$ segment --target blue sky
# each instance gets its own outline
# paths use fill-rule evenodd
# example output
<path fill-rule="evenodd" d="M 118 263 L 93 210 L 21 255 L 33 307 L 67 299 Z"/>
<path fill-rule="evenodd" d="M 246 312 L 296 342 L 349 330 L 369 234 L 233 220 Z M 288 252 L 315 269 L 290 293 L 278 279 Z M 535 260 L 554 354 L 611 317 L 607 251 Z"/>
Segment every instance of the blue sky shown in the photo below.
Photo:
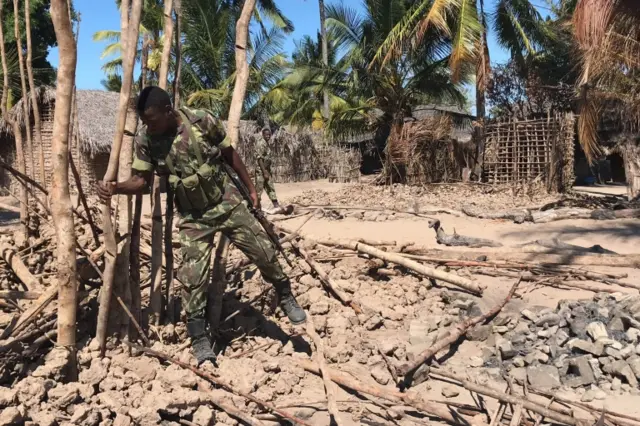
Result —
<path fill-rule="evenodd" d="M 91 37 L 96 31 L 110 29 L 114 30 L 119 29 L 119 13 L 113 0 L 74 0 L 74 6 L 81 15 L 80 34 L 78 46 L 78 54 L 76 84 L 79 89 L 102 89 L 100 82 L 104 77 L 101 67 L 105 61 L 100 58 L 104 44 L 93 42 Z M 288 38 L 284 48 L 290 53 L 294 46 L 294 41 L 306 34 L 314 35 L 319 27 L 318 7 L 317 0 L 279 0 L 278 4 L 286 16 L 293 21 L 296 29 L 292 36 Z M 497 63 L 505 62 L 508 58 L 506 52 L 499 46 L 490 32 L 489 45 L 492 62 Z M 362 0 L 344 0 L 344 4 L 356 8 L 361 8 Z M 53 49 L 49 56 L 51 62 L 55 67 L 58 62 L 58 54 L 57 49 Z M 539 6 L 541 14 L 546 15 L 547 11 L 544 0 L 535 0 L 534 3 Z M 492 11 L 496 0 L 489 0 L 487 3 L 488 11 Z"/>

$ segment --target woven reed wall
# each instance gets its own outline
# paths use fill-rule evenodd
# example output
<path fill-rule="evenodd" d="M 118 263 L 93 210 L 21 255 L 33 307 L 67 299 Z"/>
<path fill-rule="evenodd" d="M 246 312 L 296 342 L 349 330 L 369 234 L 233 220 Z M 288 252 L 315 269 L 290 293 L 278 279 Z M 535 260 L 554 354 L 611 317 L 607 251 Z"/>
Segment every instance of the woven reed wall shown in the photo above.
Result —
<path fill-rule="evenodd" d="M 513 120 L 501 121 L 487 125 L 485 133 L 486 137 L 483 155 L 483 178 L 486 182 L 497 184 L 521 182 L 530 182 L 537 178 L 546 183 L 548 191 L 564 192 L 572 187 L 574 180 L 574 151 L 575 117 L 570 113 L 545 119 Z"/>

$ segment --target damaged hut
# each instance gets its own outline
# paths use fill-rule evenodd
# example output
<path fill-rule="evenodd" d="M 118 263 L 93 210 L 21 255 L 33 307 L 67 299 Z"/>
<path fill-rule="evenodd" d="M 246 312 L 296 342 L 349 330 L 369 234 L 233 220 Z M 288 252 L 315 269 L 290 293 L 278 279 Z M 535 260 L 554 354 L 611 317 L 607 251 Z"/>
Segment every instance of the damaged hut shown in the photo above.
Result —
<path fill-rule="evenodd" d="M 77 111 L 72 114 L 73 132 L 70 142 L 70 151 L 84 187 L 88 188 L 93 186 L 95 182 L 103 177 L 108 164 L 111 145 L 114 135 L 119 93 L 91 90 L 77 90 Z M 55 89 L 51 87 L 40 87 L 37 91 L 41 121 L 42 146 L 45 162 L 45 182 L 41 182 L 40 174 L 38 170 L 40 148 L 33 126 L 33 110 L 29 96 L 17 102 L 10 111 L 19 123 L 25 140 L 25 118 L 23 104 L 26 99 L 29 110 L 34 153 L 25 152 L 26 174 L 32 177 L 40 183 L 50 187 L 53 173 L 52 144 L 53 123 L 55 106 Z M 15 150 L 15 141 L 12 129 L 3 120 L 0 137 L 3 141 L 0 150 L 0 155 L 13 167 L 17 169 Z M 0 170 L 0 182 L 4 187 L 8 187 L 16 194 L 19 183 L 12 179 L 4 170 Z M 71 180 L 72 191 L 75 191 L 75 182 Z M 34 163 L 36 170 L 31 170 Z M 33 155 L 33 163 L 29 157 Z"/>
<path fill-rule="evenodd" d="M 455 106 L 437 105 L 424 105 L 414 108 L 412 116 L 405 119 L 403 125 L 394 127 L 388 140 L 385 174 L 393 182 L 404 182 L 410 184 L 415 184 L 441 182 L 452 182 L 462 180 L 463 170 L 472 166 L 475 153 L 475 148 L 472 143 L 472 124 L 475 117 Z"/>

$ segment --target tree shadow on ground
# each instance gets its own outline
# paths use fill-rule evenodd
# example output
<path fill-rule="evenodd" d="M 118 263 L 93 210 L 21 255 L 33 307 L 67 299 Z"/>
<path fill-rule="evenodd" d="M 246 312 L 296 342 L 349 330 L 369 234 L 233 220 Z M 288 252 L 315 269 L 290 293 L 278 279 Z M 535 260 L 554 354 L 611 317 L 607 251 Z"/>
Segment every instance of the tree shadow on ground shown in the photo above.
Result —
<path fill-rule="evenodd" d="M 560 240 L 569 240 L 580 237 L 596 239 L 600 237 L 627 240 L 637 238 L 640 240 L 640 221 L 627 221 L 621 222 L 617 221 L 610 224 L 599 222 L 594 227 L 584 226 L 568 225 L 561 227 L 549 229 L 543 229 L 530 227 L 526 229 L 502 233 L 500 238 L 512 238 L 523 242 L 545 238 L 556 238 Z M 595 241 L 595 243 L 607 243 L 607 241 Z"/>

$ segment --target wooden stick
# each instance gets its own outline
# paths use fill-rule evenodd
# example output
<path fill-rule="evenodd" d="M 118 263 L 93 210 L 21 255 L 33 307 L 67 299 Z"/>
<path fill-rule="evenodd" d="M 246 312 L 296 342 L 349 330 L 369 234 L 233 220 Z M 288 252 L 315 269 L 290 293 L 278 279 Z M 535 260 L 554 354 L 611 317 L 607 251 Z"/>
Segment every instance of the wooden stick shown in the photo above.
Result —
<path fill-rule="evenodd" d="M 87 220 L 91 229 L 94 240 L 97 247 L 101 246 L 100 245 L 99 234 L 98 229 L 94 221 L 89 207 L 87 201 L 85 194 L 83 190 L 81 181 L 80 176 L 74 162 L 73 157 L 70 150 L 69 152 L 69 163 L 75 182 L 78 191 L 78 195 L 85 211 L 87 216 Z"/>
<path fill-rule="evenodd" d="M 460 419 L 455 417 L 450 410 L 431 401 L 423 400 L 420 396 L 409 393 L 402 393 L 396 390 L 387 388 L 377 385 L 364 383 L 356 379 L 352 376 L 341 371 L 328 368 L 328 372 L 332 381 L 347 389 L 374 396 L 392 402 L 405 404 L 428 414 L 432 416 L 440 418 L 451 423 L 459 423 Z M 316 375 L 320 375 L 320 371 L 317 365 L 311 361 L 296 359 L 295 361 L 299 366 Z"/>
<path fill-rule="evenodd" d="M 464 217 L 463 213 L 455 210 L 439 207 L 431 207 L 431 211 L 427 209 L 423 212 L 416 212 L 404 210 L 381 208 L 362 206 L 351 206 L 329 205 L 298 205 L 298 207 L 305 208 L 319 208 L 333 210 L 358 210 L 367 211 L 390 212 L 412 215 L 423 218 L 432 219 L 431 217 L 427 216 L 441 213 L 448 214 L 459 217 Z"/>
<path fill-rule="evenodd" d="M 385 261 L 395 263 L 427 277 L 441 280 L 453 284 L 478 295 L 482 294 L 483 288 L 479 285 L 466 278 L 440 270 L 435 269 L 406 258 L 397 253 L 386 252 L 362 243 L 355 243 L 356 251 L 376 257 Z"/>
<path fill-rule="evenodd" d="M 415 362 L 407 366 L 403 366 L 400 370 L 400 374 L 405 375 L 405 385 L 407 376 L 414 372 L 424 363 L 434 356 L 440 351 L 450 346 L 467 333 L 471 327 L 484 322 L 488 319 L 496 315 L 510 300 L 515 293 L 517 287 L 522 280 L 518 280 L 512 287 L 506 297 L 502 301 L 487 312 L 486 314 L 471 318 L 457 325 L 449 331 L 449 335 L 439 342 L 437 342 L 431 347 L 427 349 L 418 355 Z"/>
<path fill-rule="evenodd" d="M 230 416 L 235 418 L 250 426 L 265 426 L 265 423 L 237 409 L 233 406 L 226 403 L 220 398 L 212 394 L 208 395 L 208 396 L 211 403 L 220 409 L 226 412 Z"/>
<path fill-rule="evenodd" d="M 42 294 L 41 292 L 25 291 L 0 291 L 0 299 L 18 299 L 33 300 L 37 300 Z"/>
<path fill-rule="evenodd" d="M 416 246 L 406 247 L 405 252 L 417 254 L 422 256 L 411 256 L 412 259 L 420 260 L 439 259 L 439 261 L 477 261 L 481 257 L 486 261 L 492 262 L 501 261 L 534 264 L 538 266 L 545 265 L 570 265 L 593 266 L 627 267 L 640 268 L 640 254 L 619 255 L 617 256 L 596 254 L 584 255 L 566 254 L 568 255 L 530 253 L 508 252 L 500 252 L 449 250 L 440 250 Z M 409 257 L 403 253 L 402 256 Z"/>
<path fill-rule="evenodd" d="M 0 337 L 0 340 L 9 337 L 13 337 L 23 330 L 36 319 L 36 318 L 56 297 L 58 293 L 58 285 L 54 284 L 45 292 L 44 292 L 33 306 L 22 314 L 12 329 L 7 328 Z"/>
<path fill-rule="evenodd" d="M 460 382 L 463 387 L 468 390 L 476 393 L 494 398 L 502 402 L 517 405 L 521 405 L 526 409 L 541 414 L 545 417 L 555 421 L 570 425 L 581 425 L 584 423 L 577 419 L 557 412 L 533 402 L 514 395 L 508 394 L 502 391 L 490 387 L 486 385 L 478 385 L 452 373 L 439 369 L 432 369 L 432 374 L 436 374 L 442 377 Z"/>
<path fill-rule="evenodd" d="M 310 255 L 296 243 L 291 242 L 295 249 L 300 255 L 315 272 L 320 279 L 322 283 L 330 289 L 344 305 L 351 307 L 358 314 L 362 313 L 362 309 L 359 305 L 352 301 L 350 297 L 343 291 L 337 283 L 334 282 L 324 270 L 322 266 L 312 259 Z"/>
<path fill-rule="evenodd" d="M 198 368 L 191 366 L 190 364 L 184 363 L 163 353 L 147 348 L 136 345 L 129 342 L 124 342 L 133 348 L 165 361 L 175 364 L 183 368 L 191 371 L 197 375 L 215 384 L 224 388 L 230 392 L 239 396 L 241 396 L 278 415 L 282 418 L 286 419 L 296 424 L 303 425 L 309 425 L 308 423 L 284 411 L 277 408 L 271 404 L 258 399 L 249 394 L 235 389 L 228 383 Z"/>
<path fill-rule="evenodd" d="M 342 426 L 343 424 L 337 404 L 335 394 L 334 384 L 331 380 L 329 371 L 327 367 L 324 352 L 324 345 L 322 340 L 316 331 L 312 316 L 307 313 L 307 334 L 312 340 L 316 348 L 316 359 L 324 384 L 327 400 L 327 407 L 330 415 L 338 426 Z"/>
<path fill-rule="evenodd" d="M 22 261 L 13 248 L 5 244 L 0 244 L 0 255 L 9 266 L 21 282 L 25 285 L 28 290 L 34 290 L 40 286 L 39 280 L 33 276 L 27 267 Z"/>

